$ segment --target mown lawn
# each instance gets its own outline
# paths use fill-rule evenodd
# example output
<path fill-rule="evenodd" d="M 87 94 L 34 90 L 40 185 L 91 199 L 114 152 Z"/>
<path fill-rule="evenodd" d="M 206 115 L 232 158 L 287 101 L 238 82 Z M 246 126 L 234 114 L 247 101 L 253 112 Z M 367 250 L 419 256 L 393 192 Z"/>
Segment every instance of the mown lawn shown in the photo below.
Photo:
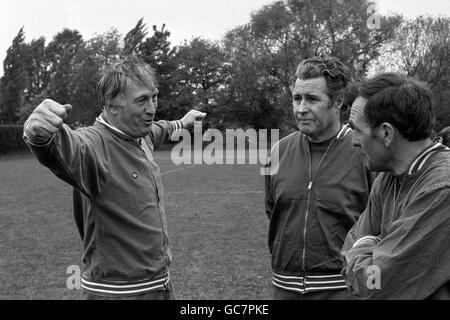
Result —
<path fill-rule="evenodd" d="M 259 165 L 190 165 L 174 166 L 170 159 L 170 151 L 156 152 L 155 157 L 163 173 L 165 191 L 166 209 L 173 261 L 171 268 L 171 274 L 177 299 L 271 299 L 271 288 L 270 258 L 266 243 L 268 224 L 264 211 L 263 177 L 259 175 Z M 67 268 L 72 265 L 81 265 L 81 243 L 72 216 L 71 188 L 55 177 L 29 154 L 0 157 L 0 299 L 81 299 L 81 291 L 67 289 Z"/>

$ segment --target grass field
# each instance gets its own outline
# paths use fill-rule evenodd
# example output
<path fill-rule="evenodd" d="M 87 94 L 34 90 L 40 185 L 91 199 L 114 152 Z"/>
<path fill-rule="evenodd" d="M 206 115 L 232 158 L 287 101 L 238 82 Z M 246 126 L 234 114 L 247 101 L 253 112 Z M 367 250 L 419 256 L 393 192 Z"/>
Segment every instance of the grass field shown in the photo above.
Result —
<path fill-rule="evenodd" d="M 271 299 L 271 288 L 270 258 L 266 244 L 268 224 L 264 211 L 263 177 L 259 173 L 259 165 L 190 165 L 174 166 L 170 159 L 170 151 L 154 153 L 162 172 L 165 191 L 166 210 L 173 261 L 171 267 L 171 275 L 177 299 L 243 299 Z M 65 270 L 72 265 L 81 265 L 81 242 L 72 217 L 71 187 L 56 178 L 29 154 L 0 157 L 0 299 L 81 299 L 81 290 L 69 290 L 66 286 L 68 275 Z"/>

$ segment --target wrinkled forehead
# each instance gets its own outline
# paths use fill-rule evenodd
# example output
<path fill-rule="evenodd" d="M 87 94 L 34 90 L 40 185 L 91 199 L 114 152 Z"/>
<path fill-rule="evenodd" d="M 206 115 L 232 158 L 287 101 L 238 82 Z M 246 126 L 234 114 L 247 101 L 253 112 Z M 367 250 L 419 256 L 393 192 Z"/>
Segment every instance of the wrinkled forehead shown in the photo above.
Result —
<path fill-rule="evenodd" d="M 299 94 L 328 94 L 327 85 L 326 81 L 324 77 L 317 77 L 319 78 L 305 79 L 298 78 L 295 83 L 294 89 L 294 93 Z"/>
<path fill-rule="evenodd" d="M 139 86 L 148 88 L 150 90 L 157 90 L 157 86 L 158 86 L 156 77 L 147 73 L 143 73 L 145 74 L 140 74 L 133 77 L 128 77 L 127 80 L 127 84 L 133 84 Z"/>
<path fill-rule="evenodd" d="M 368 100 L 360 96 L 358 96 L 353 103 L 351 108 L 350 121 L 352 123 L 355 125 L 360 124 L 365 124 L 366 122 L 364 113 L 365 107 L 367 103 Z"/>
<path fill-rule="evenodd" d="M 154 82 L 149 79 L 144 80 L 128 78 L 124 89 L 124 95 L 132 97 L 137 96 L 144 95 L 149 95 L 151 96 L 158 93 L 158 91 L 157 87 Z"/>

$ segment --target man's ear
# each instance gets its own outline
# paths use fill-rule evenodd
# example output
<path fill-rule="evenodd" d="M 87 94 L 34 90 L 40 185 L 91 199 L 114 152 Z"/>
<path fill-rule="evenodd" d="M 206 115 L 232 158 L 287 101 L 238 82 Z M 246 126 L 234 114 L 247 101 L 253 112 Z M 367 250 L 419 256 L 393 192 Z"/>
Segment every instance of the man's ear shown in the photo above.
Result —
<path fill-rule="evenodd" d="M 107 112 L 108 113 L 113 116 L 117 116 L 120 112 L 120 109 L 122 109 L 126 102 L 125 103 L 125 98 L 124 93 L 121 93 L 112 99 L 108 99 L 106 102 L 104 107 Z"/>
<path fill-rule="evenodd" d="M 383 122 L 379 127 L 378 132 L 378 136 L 382 139 L 385 146 L 386 147 L 388 147 L 392 145 L 395 139 L 395 137 L 397 133 L 395 127 L 391 124 L 387 122 Z"/>
<path fill-rule="evenodd" d="M 107 104 L 109 105 L 104 106 L 104 111 L 108 114 L 112 116 L 117 116 L 119 111 L 119 109 L 118 107 L 111 104 Z"/>

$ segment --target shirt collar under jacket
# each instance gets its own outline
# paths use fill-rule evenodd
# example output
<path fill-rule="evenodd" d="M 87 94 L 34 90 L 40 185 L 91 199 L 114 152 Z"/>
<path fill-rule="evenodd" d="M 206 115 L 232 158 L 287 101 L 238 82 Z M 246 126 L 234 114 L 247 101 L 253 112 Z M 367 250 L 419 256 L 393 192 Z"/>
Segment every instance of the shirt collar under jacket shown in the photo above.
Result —
<path fill-rule="evenodd" d="M 408 171 L 407 170 L 407 175 L 410 176 L 420 171 L 423 167 L 426 162 L 430 157 L 433 153 L 445 150 L 450 150 L 449 148 L 444 145 L 440 143 L 434 143 L 419 154 L 412 163 Z"/>
<path fill-rule="evenodd" d="M 127 140 L 131 140 L 135 142 L 140 145 L 141 139 L 136 139 L 130 136 L 119 129 L 115 126 L 106 121 L 107 120 L 103 117 L 103 113 L 96 118 L 96 121 L 100 123 L 108 128 L 112 131 L 121 136 L 127 139 Z"/>

